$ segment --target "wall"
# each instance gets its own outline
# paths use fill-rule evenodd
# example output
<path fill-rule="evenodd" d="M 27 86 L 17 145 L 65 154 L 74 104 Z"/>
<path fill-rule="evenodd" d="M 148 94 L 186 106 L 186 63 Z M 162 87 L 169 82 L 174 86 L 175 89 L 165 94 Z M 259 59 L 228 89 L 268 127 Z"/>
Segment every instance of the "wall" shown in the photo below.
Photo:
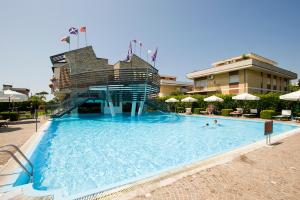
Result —
<path fill-rule="evenodd" d="M 178 86 L 164 85 L 160 85 L 160 90 L 159 97 L 162 97 L 170 95 L 172 92 L 180 91 L 180 87 Z"/>
<path fill-rule="evenodd" d="M 103 58 L 97 58 L 91 46 L 87 47 L 71 51 L 65 53 L 66 59 L 71 69 L 71 75 L 74 74 L 90 71 L 95 71 L 100 69 L 98 68 L 103 68 L 112 69 L 112 66 L 108 64 L 108 60 Z"/>

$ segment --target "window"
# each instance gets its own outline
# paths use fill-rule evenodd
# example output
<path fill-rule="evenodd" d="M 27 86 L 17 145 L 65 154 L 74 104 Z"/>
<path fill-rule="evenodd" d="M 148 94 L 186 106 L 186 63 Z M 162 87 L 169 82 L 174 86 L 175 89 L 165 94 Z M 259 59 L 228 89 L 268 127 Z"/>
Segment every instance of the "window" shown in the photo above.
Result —
<path fill-rule="evenodd" d="M 273 90 L 277 90 L 277 77 L 275 76 L 273 76 Z"/>
<path fill-rule="evenodd" d="M 271 87 L 271 76 L 269 73 L 267 76 L 267 89 L 269 89 L 270 91 Z"/>
<path fill-rule="evenodd" d="M 198 87 L 203 88 L 207 87 L 207 78 L 205 77 L 206 78 L 197 79 L 199 80 L 195 81 L 195 86 Z"/>
<path fill-rule="evenodd" d="M 284 78 L 284 91 L 287 91 L 287 87 L 289 83 L 288 79 Z"/>
<path fill-rule="evenodd" d="M 279 81 L 279 89 L 281 92 L 282 88 L 282 78 L 280 76 Z"/>
<path fill-rule="evenodd" d="M 239 71 L 232 71 L 234 72 L 229 72 L 229 84 L 238 84 L 239 82 Z"/>

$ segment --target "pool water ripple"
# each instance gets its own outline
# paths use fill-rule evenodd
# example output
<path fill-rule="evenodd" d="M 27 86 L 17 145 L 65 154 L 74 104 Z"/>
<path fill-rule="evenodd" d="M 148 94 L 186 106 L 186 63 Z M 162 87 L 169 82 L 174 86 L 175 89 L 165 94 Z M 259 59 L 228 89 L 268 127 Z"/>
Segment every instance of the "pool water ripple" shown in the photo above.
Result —
<path fill-rule="evenodd" d="M 213 125 L 214 118 L 198 117 L 188 117 L 171 114 L 161 114 L 153 113 L 141 117 L 131 118 L 127 116 L 119 116 L 112 118 L 108 116 L 94 115 L 69 116 L 53 121 L 31 158 L 35 166 L 34 187 L 41 190 L 54 189 L 60 188 L 67 195 L 79 193 L 90 189 L 101 188 L 119 184 L 133 179 L 137 179 L 185 164 L 204 159 L 210 156 L 225 152 L 263 139 L 263 122 L 221 119 L 217 119 L 220 125 Z M 282 133 L 296 128 L 296 126 L 274 123 L 274 134 Z M 206 123 L 210 123 L 210 127 L 204 127 Z"/>

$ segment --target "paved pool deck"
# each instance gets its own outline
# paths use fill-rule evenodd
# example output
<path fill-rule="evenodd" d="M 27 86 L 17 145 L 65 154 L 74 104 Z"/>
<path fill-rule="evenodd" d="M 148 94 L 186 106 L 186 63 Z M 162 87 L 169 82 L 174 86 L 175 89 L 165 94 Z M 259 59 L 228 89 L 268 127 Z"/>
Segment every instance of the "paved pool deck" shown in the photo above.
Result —
<path fill-rule="evenodd" d="M 183 178 L 171 184 L 146 193 L 130 199 L 132 200 L 200 200 L 204 199 L 215 200 L 228 200 L 241 199 L 245 200 L 264 199 L 280 200 L 284 199 L 293 200 L 300 200 L 300 132 L 292 136 L 281 140 L 271 147 L 263 147 L 245 154 L 241 154 L 240 156 L 229 162 L 209 168 L 189 176 Z"/>
<path fill-rule="evenodd" d="M 27 120 L 23 120 L 14 122 L 9 122 L 8 128 L 4 127 L 0 127 L 0 146 L 3 146 L 9 144 L 13 144 L 19 147 L 20 148 L 34 133 L 35 135 L 35 119 L 25 119 Z M 8 161 L 10 157 L 6 154 L 0 154 L 0 168 Z M 38 128 L 40 128 L 47 120 L 47 119 L 43 117 L 39 117 L 38 122 Z"/>

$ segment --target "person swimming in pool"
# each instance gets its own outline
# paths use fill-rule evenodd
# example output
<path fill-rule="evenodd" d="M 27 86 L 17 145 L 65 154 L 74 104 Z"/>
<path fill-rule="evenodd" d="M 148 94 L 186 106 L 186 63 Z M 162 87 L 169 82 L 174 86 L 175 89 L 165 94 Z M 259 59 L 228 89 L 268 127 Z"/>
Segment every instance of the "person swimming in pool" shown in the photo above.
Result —
<path fill-rule="evenodd" d="M 209 123 L 207 123 L 202 127 L 209 127 Z"/>
<path fill-rule="evenodd" d="M 214 121 L 214 125 L 217 126 L 222 126 L 221 123 L 220 125 L 216 119 Z"/>

